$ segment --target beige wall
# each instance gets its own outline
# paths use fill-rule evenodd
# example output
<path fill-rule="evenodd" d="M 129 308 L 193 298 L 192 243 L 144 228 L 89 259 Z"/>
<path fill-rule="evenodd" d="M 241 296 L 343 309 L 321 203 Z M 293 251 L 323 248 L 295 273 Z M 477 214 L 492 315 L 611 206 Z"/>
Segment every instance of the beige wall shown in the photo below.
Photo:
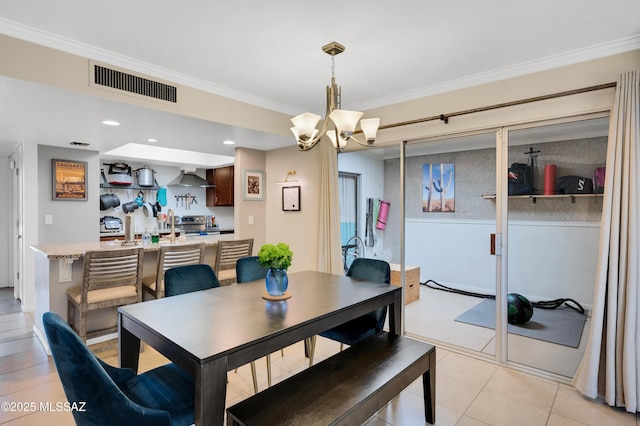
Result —
<path fill-rule="evenodd" d="M 20 40 L 4 35 L 0 35 L 0 75 L 47 85 L 76 92 L 178 114 L 276 134 L 288 135 L 290 126 L 289 117 L 284 114 L 178 84 L 166 82 L 177 87 L 178 93 L 178 102 L 174 105 L 131 94 L 124 94 L 120 91 L 112 91 L 108 89 L 90 86 L 89 81 L 91 63 L 90 59 Z M 106 64 L 99 64 L 128 72 L 133 72 Z M 163 80 L 150 76 L 156 80 Z"/>
<path fill-rule="evenodd" d="M 235 149 L 235 181 L 236 201 L 234 206 L 236 238 L 254 238 L 254 255 L 265 242 L 275 244 L 282 242 L 289 244 L 294 254 L 292 265 L 289 271 L 313 270 L 317 269 L 319 192 L 316 183 L 319 179 L 320 170 L 319 149 L 301 153 L 296 146 L 266 152 L 242 148 Z M 301 211 L 282 211 L 282 185 L 277 184 L 278 181 L 283 181 L 291 169 L 296 171 L 295 177 L 298 181 L 295 185 L 301 186 Z M 265 170 L 265 201 L 249 201 L 243 199 L 244 187 L 244 172 L 246 170 Z"/>
<path fill-rule="evenodd" d="M 236 238 L 254 238 L 254 254 L 256 254 L 261 246 L 266 241 L 267 223 L 267 219 L 266 208 L 267 204 L 266 199 L 262 201 L 248 200 L 243 199 L 244 189 L 244 170 L 259 170 L 266 171 L 266 154 L 264 151 L 242 148 L 236 148 L 235 153 L 234 176 L 235 181 L 234 226 Z M 269 196 L 268 187 L 265 193 L 265 198 Z"/>
<path fill-rule="evenodd" d="M 300 151 L 296 146 L 292 146 L 267 152 L 266 160 L 267 170 L 267 242 L 275 244 L 281 242 L 289 244 L 294 254 L 290 271 L 317 270 L 319 234 L 319 189 L 317 183 L 320 179 L 320 152 L 318 148 L 305 152 Z M 301 189 L 300 211 L 282 211 L 282 186 L 275 182 L 285 180 L 288 170 L 296 170 L 295 176 Z"/>
<path fill-rule="evenodd" d="M 382 118 L 380 126 L 492 105 L 583 88 L 608 83 L 616 82 L 620 74 L 640 68 L 640 50 L 629 52 L 573 65 L 459 90 L 367 111 L 365 116 Z M 451 118 L 448 125 L 439 120 L 419 124 L 380 131 L 378 135 L 378 144 L 395 144 L 399 141 L 463 132 L 561 117 L 573 116 L 578 114 L 602 112 L 610 109 L 613 96 L 614 88 L 582 94 Z"/>

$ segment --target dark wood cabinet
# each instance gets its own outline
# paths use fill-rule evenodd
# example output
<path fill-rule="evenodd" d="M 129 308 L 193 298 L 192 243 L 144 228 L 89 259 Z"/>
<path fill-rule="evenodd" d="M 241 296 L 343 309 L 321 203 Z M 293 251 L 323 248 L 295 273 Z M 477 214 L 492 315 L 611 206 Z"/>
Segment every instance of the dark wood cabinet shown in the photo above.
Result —
<path fill-rule="evenodd" d="M 220 168 L 206 170 L 206 178 L 208 182 L 216 186 L 212 188 L 206 188 L 206 206 L 234 206 L 234 165 Z"/>

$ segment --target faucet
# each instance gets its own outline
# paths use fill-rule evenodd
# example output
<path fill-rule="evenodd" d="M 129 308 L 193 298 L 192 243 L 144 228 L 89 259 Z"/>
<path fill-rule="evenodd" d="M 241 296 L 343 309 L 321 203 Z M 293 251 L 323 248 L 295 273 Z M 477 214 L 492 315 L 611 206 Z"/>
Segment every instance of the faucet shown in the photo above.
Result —
<path fill-rule="evenodd" d="M 167 220 L 170 220 L 171 227 L 171 231 L 169 235 L 170 243 L 173 244 L 176 242 L 175 230 L 174 225 L 175 227 L 175 218 L 174 213 L 172 209 L 168 209 L 167 212 Z"/>

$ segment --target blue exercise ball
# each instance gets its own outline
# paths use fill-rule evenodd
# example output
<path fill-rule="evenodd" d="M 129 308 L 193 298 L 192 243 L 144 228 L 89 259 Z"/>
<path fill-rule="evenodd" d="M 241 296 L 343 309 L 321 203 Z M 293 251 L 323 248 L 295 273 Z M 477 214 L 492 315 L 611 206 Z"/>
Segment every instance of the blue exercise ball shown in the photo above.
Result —
<path fill-rule="evenodd" d="M 508 323 L 513 324 L 524 324 L 532 318 L 533 314 L 533 306 L 527 298 L 517 293 L 510 293 L 507 295 L 508 307 Z"/>

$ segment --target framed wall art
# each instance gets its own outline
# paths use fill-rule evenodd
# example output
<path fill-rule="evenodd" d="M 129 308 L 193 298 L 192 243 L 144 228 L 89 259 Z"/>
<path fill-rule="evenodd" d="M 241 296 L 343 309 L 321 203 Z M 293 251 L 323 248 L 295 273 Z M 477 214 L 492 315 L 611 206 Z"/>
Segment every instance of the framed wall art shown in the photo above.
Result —
<path fill-rule="evenodd" d="M 259 201 L 264 200 L 264 196 L 265 186 L 264 180 L 265 172 L 261 170 L 254 170 L 244 169 L 244 193 L 243 200 L 254 200 Z"/>
<path fill-rule="evenodd" d="M 428 163 L 423 165 L 422 212 L 455 212 L 455 181 L 454 164 L 436 163 Z"/>
<path fill-rule="evenodd" d="M 77 201 L 87 201 L 87 162 L 83 162 L 68 160 L 52 159 L 52 200 Z"/>
<path fill-rule="evenodd" d="M 289 186 L 282 188 L 282 211 L 300 211 L 300 186 Z"/>

